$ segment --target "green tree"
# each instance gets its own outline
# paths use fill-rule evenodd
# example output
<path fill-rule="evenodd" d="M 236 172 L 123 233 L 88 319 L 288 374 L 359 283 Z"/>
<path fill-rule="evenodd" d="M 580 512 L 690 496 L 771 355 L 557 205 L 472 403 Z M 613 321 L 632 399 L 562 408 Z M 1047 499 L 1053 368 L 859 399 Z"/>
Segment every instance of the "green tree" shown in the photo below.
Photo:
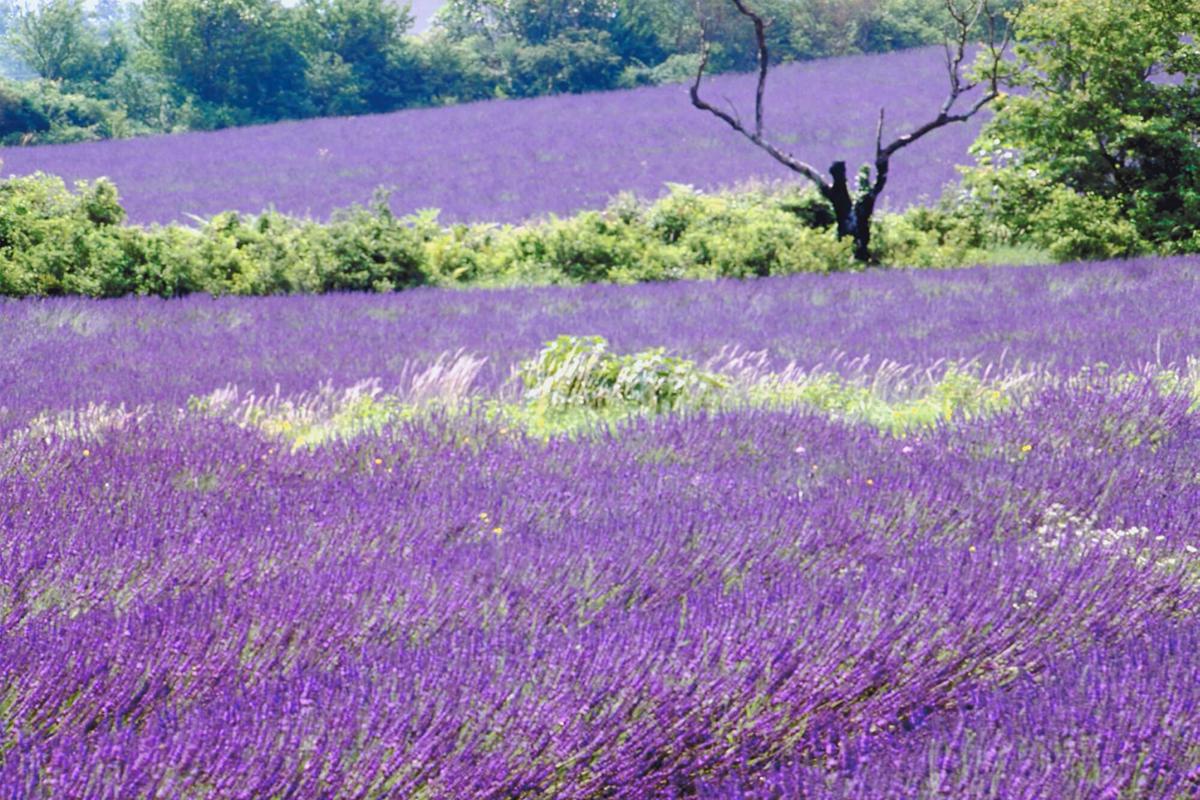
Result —
<path fill-rule="evenodd" d="M 308 63 L 310 90 L 336 83 L 340 91 L 334 94 L 347 106 L 354 105 L 348 98 L 355 91 L 364 110 L 384 111 L 403 105 L 410 94 L 415 75 L 414 58 L 404 37 L 414 21 L 409 11 L 385 0 L 304 0 L 297 9 L 303 47 Z"/>
<path fill-rule="evenodd" d="M 981 163 L 968 177 L 978 196 L 1014 191 L 1013 182 L 1067 187 L 1078 194 L 1115 202 L 1144 239 L 1165 250 L 1200 250 L 1200 81 L 1200 5 L 1194 0 L 1037 0 L 1021 16 L 1015 29 L 1018 45 L 1009 80 L 1022 91 L 1003 97 L 975 147 Z M 1035 188 L 1022 190 L 1031 197 L 1051 195 Z"/>
<path fill-rule="evenodd" d="M 88 15 L 81 0 L 48 0 L 42 5 L 19 12 L 10 26 L 9 41 L 17 56 L 31 69 L 44 79 L 70 81 L 84 78 L 99 58 L 102 45 L 95 31 L 88 25 Z"/>
<path fill-rule="evenodd" d="M 570 30 L 585 29 L 604 29 L 617 13 L 618 0 L 450 0 L 439 13 L 439 25 L 458 39 L 479 35 L 493 44 L 502 39 L 509 39 L 533 45 L 544 44 Z"/>
<path fill-rule="evenodd" d="M 420 94 L 419 102 L 426 104 L 448 104 L 486 99 L 495 95 L 500 77 L 481 54 L 467 42 L 455 41 L 443 33 L 435 31 L 426 37 L 414 40 L 411 45 L 418 60 Z"/>
<path fill-rule="evenodd" d="M 439 14 L 438 27 L 451 40 L 466 44 L 479 52 L 506 95 L 527 96 L 559 92 L 575 92 L 614 88 L 620 75 L 623 59 L 616 47 L 627 46 L 644 52 L 654 44 L 623 10 L 634 9 L 639 4 L 624 0 L 451 0 Z"/>
<path fill-rule="evenodd" d="M 544 43 L 502 49 L 509 78 L 509 90 L 512 95 L 527 97 L 556 93 L 596 91 L 614 87 L 620 74 L 621 66 L 620 58 L 612 52 L 610 35 L 606 31 L 582 30 L 565 32 Z"/>
<path fill-rule="evenodd" d="M 271 0 L 145 0 L 135 27 L 149 68 L 183 93 L 207 104 L 249 112 L 250 118 L 269 119 L 298 115 L 302 107 L 306 65 L 285 7 Z"/>
<path fill-rule="evenodd" d="M 21 137 L 30 138 L 50 130 L 52 121 L 38 102 L 20 85 L 5 80 L 0 82 L 0 142 L 12 137 Z"/>

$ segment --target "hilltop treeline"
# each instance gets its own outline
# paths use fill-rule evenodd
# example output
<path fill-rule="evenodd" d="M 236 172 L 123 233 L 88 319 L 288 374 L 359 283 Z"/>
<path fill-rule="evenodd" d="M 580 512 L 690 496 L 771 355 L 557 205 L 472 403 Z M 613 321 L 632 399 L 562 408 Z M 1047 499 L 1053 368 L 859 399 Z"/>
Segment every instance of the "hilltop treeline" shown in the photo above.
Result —
<path fill-rule="evenodd" d="M 701 19 L 712 46 L 712 71 L 752 68 L 756 50 L 744 19 L 724 0 L 704 0 L 699 7 L 674 0 L 582 0 L 566 4 L 527 0 L 448 0 L 429 35 L 413 37 L 408 9 L 389 0 L 305 0 L 285 6 L 280 0 L 147 0 L 136 8 L 111 0 L 87 8 L 81 0 L 50 0 L 22 10 L 11 0 L 0 6 L 0 26 L 10 71 L 20 69 L 31 80 L 0 82 L 0 142 L 10 145 L 88 140 L 325 116 L 371 113 L 497 97 L 520 97 L 611 89 L 684 79 L 695 72 Z M 785 61 L 913 47 L 943 40 L 944 0 L 763 0 L 758 5 L 773 21 L 770 31 L 773 59 Z"/>

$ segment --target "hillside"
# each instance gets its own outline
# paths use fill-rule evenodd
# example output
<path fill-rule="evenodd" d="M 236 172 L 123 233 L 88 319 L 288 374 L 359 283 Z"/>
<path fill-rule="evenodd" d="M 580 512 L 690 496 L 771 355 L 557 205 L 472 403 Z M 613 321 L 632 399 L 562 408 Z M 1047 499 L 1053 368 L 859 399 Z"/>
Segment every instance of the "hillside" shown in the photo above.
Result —
<path fill-rule="evenodd" d="M 599 206 L 624 189 L 656 197 L 668 181 L 712 188 L 757 178 L 784 179 L 790 174 L 717 121 L 691 107 L 684 85 L 669 85 L 625 91 L 488 102 L 364 117 L 314 120 L 211 132 L 59 146 L 0 149 L 4 174 L 25 174 L 42 169 L 74 180 L 107 176 L 117 182 L 133 222 L 163 222 L 232 209 L 253 213 L 269 206 L 290 213 L 326 218 L 334 209 L 368 200 L 376 186 L 394 187 L 393 208 L 402 213 L 430 207 L 441 208 L 443 220 L 508 221 Z M 927 48 L 880 55 L 847 57 L 785 66 L 773 71 L 767 93 L 767 124 L 797 155 L 823 167 L 839 156 L 856 164 L 869 154 L 879 107 L 887 107 L 890 130 L 901 130 L 930 118 L 947 92 L 941 49 Z M 956 176 L 955 164 L 965 163 L 980 120 L 942 130 L 906 150 L 895 162 L 884 203 L 897 208 L 936 194 Z M 733 75 L 712 78 L 706 95 L 734 99 L 744 114 L 752 113 L 753 76 Z"/>
<path fill-rule="evenodd" d="M 701 362 L 720 361 L 731 346 L 764 354 L 759 368 L 783 374 L 792 366 L 807 374 L 833 371 L 851 377 L 900 363 L 937 373 L 949 361 L 1049 374 L 1064 378 L 1102 360 L 1113 369 L 1139 369 L 1148 364 L 1184 364 L 1200 347 L 1200 320 L 1193 310 L 1200 295 L 1200 259 L 1190 257 L 999 269 L 873 271 L 865 274 L 807 275 L 744 281 L 686 281 L 630 286 L 527 287 L 498 290 L 415 290 L 386 295 L 353 293 L 256 299 L 194 296 L 184 299 L 129 298 L 102 303 L 62 297 L 37 303 L 0 302 L 0 369 L 0 385 L 17 387 L 0 405 L 0 434 L 53 403 L 56 410 L 94 402 L 136 407 L 147 403 L 172 406 L 229 383 L 260 396 L 313 392 L 323 381 L 340 388 L 373 378 L 389 391 L 460 347 L 484 360 L 473 388 L 496 394 L 520 361 L 557 334 L 600 334 L 625 353 L 660 345 Z"/>
<path fill-rule="evenodd" d="M 0 303 L 0 697 L 0 798 L 262 798 L 532 800 L 949 798 L 1192 799 L 1200 769 L 1200 514 L 1198 258 L 1192 257 L 1053 266 L 791 277 L 748 282 L 287 297 L 21 301 Z M 589 346 L 596 360 L 558 359 L 563 344 Z M 656 371 L 709 389 L 678 395 Z M 544 338 L 572 332 L 611 334 L 604 339 Z"/>

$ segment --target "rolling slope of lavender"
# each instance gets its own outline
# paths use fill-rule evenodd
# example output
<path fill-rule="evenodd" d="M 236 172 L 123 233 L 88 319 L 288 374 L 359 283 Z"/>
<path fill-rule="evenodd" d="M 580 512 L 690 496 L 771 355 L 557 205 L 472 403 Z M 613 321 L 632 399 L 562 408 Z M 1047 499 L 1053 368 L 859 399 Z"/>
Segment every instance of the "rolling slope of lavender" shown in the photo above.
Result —
<path fill-rule="evenodd" d="M 325 381 L 340 387 L 375 378 L 388 390 L 412 372 L 458 350 L 486 359 L 472 388 L 491 394 L 509 377 L 513 366 L 558 334 L 604 335 L 620 353 L 658 346 L 704 362 L 730 347 L 766 352 L 768 369 L 827 367 L 836 370 L 865 357 L 877 366 L 884 359 L 926 370 L 942 359 L 1038 369 L 1062 376 L 1099 362 L 1134 370 L 1146 365 L 1183 367 L 1188 357 L 1200 355 L 1200 258 L 1184 257 L 1036 267 L 893 271 L 735 281 L 451 291 L 424 289 L 389 295 L 356 294 L 254 298 L 126 299 L 100 302 L 72 299 L 0 301 L 0 432 L 42 410 L 77 407 L 92 402 L 182 405 L 190 397 L 230 384 L 255 393 L 312 391 Z"/>
<path fill-rule="evenodd" d="M 196 414 L 154 414 L 100 434 L 0 438 L 0 797 L 106 800 L 143 797 L 436 799 L 775 798 L 1180 799 L 1200 790 L 1200 690 L 1196 609 L 1200 606 L 1200 421 L 1184 396 L 1164 396 L 1148 381 L 1051 388 L 1000 414 L 900 438 L 793 408 L 641 419 L 616 435 L 541 441 L 477 417 L 402 423 L 352 441 L 293 451 L 259 430 Z"/>
<path fill-rule="evenodd" d="M 0 309 L 0 798 L 118 800 L 146 797 L 521 800 L 684 798 L 1180 800 L 1200 793 L 1200 374 L 1200 258 L 1030 267 L 802 276 L 746 282 L 266 298 L 6 301 Z M 473 405 L 454 413 L 442 405 L 303 446 L 270 418 L 286 401 L 231 414 L 208 392 L 228 384 L 296 396 L 326 382 L 395 381 L 459 348 L 490 359 L 475 389 L 495 393 L 513 364 L 558 333 L 607 334 L 621 352 L 658 345 L 702 359 L 730 347 L 766 350 L 767 369 L 869 355 L 926 369 L 944 358 L 1017 363 L 1051 377 L 981 414 L 942 414 L 918 427 L 888 431 L 807 405 L 736 405 L 641 417 L 583 436 L 540 435 Z"/>
<path fill-rule="evenodd" d="M 656 198 L 666 182 L 686 183 L 708 189 L 756 179 L 786 179 L 790 173 L 717 121 L 691 107 L 685 85 L 670 85 L 626 91 L 478 103 L 354 118 L 327 119 L 132 140 L 0 150 L 4 174 L 24 174 L 39 170 L 78 180 L 107 176 L 116 181 L 134 223 L 163 222 L 228 210 L 255 212 L 270 207 L 289 213 L 325 218 L 335 209 L 368 201 L 377 186 L 394 187 L 393 208 L 399 213 L 438 207 L 444 221 L 518 221 L 535 216 L 600 207 L 622 190 Z M 878 55 L 848 57 L 779 67 L 772 72 L 768 88 L 767 125 L 782 145 L 822 168 L 840 157 L 855 167 L 871 153 L 878 110 L 886 106 L 890 130 L 901 132 L 934 116 L 948 89 L 940 47 Z M 967 148 L 980 130 L 978 117 L 970 123 L 945 128 L 909 147 L 894 165 L 883 205 L 899 208 L 939 194 L 956 177 L 955 164 L 969 163 Z M 733 99 L 748 114 L 753 104 L 754 76 L 732 75 L 710 78 L 709 97 Z"/>

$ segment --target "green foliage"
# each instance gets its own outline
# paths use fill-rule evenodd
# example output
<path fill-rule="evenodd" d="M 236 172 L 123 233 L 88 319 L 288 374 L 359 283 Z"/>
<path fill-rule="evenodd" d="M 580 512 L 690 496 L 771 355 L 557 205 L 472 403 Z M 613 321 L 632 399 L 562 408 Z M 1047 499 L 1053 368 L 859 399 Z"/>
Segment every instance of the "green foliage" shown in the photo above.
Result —
<path fill-rule="evenodd" d="M 649 237 L 619 220 L 611 220 L 596 212 L 585 212 L 568 219 L 552 218 L 542 225 L 509 230 L 497 241 L 497 249 L 504 254 L 499 259 L 515 275 L 529 277 L 541 274 L 560 278 L 561 282 L 587 283 L 611 280 L 626 282 L 663 270 L 662 255 L 653 248 Z"/>
<path fill-rule="evenodd" d="M 296 22 L 300 47 L 307 61 L 307 97 L 317 114 L 348 113 L 392 108 L 412 104 L 413 96 L 409 86 L 418 72 L 417 58 L 403 37 L 413 20 L 407 8 L 382 0 L 305 0 L 298 6 Z"/>
<path fill-rule="evenodd" d="M 655 348 L 620 356 L 609 352 L 607 340 L 599 336 L 576 337 L 563 335 L 546 344 L 537 357 L 520 365 L 519 374 L 524 385 L 526 403 L 545 409 L 584 407 L 596 409 L 630 406 L 658 412 L 669 411 L 685 403 L 692 408 L 702 406 L 729 386 L 728 379 L 702 370 L 691 361 L 666 355 L 664 348 Z"/>
<path fill-rule="evenodd" d="M 134 129 L 124 114 L 115 104 L 64 89 L 62 84 L 38 81 L 19 83 L 0 79 L 0 144 L 11 145 L 59 143 L 97 140 L 127 135 Z"/>
<path fill-rule="evenodd" d="M 77 184 L 75 193 L 70 193 L 60 179 L 37 175 L 0 181 L 0 294 L 15 295 L 81 294 L 95 296 L 118 296 L 132 292 L 135 287 L 133 264 L 124 245 L 129 235 L 117 225 L 124 217 L 114 186 L 105 181 Z"/>
<path fill-rule="evenodd" d="M 1061 255 L 1095 256 L 1136 250 L 1129 225 L 1139 238 L 1160 251 L 1200 251 L 1196 230 L 1200 227 L 1200 46 L 1195 35 L 1200 28 L 1200 6 L 1193 0 L 1039 0 L 1028 7 L 1017 22 L 1018 49 L 1010 80 L 1024 91 L 1003 98 L 975 147 L 981 164 L 971 178 L 1002 226 L 1035 232 Z M 1056 242 L 1048 242 L 1054 230 L 1060 231 Z"/>
<path fill-rule="evenodd" d="M 917 267 L 955 267 L 988 261 L 989 244 L 975 218 L 943 202 L 939 206 L 914 208 L 902 215 L 884 215 L 877 221 L 873 245 L 885 256 L 886 262 L 894 266 Z"/>
<path fill-rule="evenodd" d="M 806 272 L 823 272 L 855 269 L 850 240 L 838 241 L 829 229 L 815 229 L 806 225 L 808 215 L 802 211 L 796 212 L 796 203 L 766 204 L 753 202 L 753 195 L 694 195 L 689 200 L 687 191 L 677 188 L 658 206 L 666 206 L 666 214 L 659 220 L 670 220 L 666 232 L 686 251 L 691 266 L 688 277 L 758 277 Z M 692 215 L 680 214 L 679 202 L 697 202 Z M 687 226 L 679 230 L 681 221 Z"/>
<path fill-rule="evenodd" d="M 261 295 L 283 293 L 312 293 L 355 290 L 385 292 L 409 288 L 425 281 L 421 265 L 422 252 L 418 235 L 405 221 L 397 219 L 382 204 L 367 208 L 357 207 L 342 213 L 328 225 L 297 221 L 271 212 L 253 218 L 227 212 L 211 218 L 180 250 L 165 254 L 170 263 L 186 265 L 180 272 L 185 275 L 203 273 L 203 289 L 215 294 Z M 173 229 L 159 229 L 160 234 Z"/>
<path fill-rule="evenodd" d="M 42 4 L 28 8 L 18 14 L 9 34 L 11 46 L 24 63 L 41 77 L 53 81 L 77 81 L 89 77 L 101 61 L 101 44 L 96 31 L 87 24 L 87 14 L 82 0 L 47 0 Z"/>
<path fill-rule="evenodd" d="M 970 199 L 970 208 L 979 226 L 986 227 L 991 241 L 1005 243 L 1025 243 L 1044 250 L 1056 261 L 1102 259 L 1134 255 L 1153 246 L 1143 240 L 1136 225 L 1124 213 L 1120 198 L 1076 191 L 1060 183 L 1053 183 L 1035 173 L 1017 170 L 980 168 L 969 172 L 965 183 Z"/>
<path fill-rule="evenodd" d="M 408 221 L 395 218 L 383 205 L 347 210 L 327 225 L 295 220 L 272 212 L 251 218 L 232 213 L 218 214 L 196 230 L 173 226 L 142 228 L 119 226 L 124 216 L 115 187 L 106 181 L 78 184 L 75 193 L 68 191 L 61 179 L 38 175 L 0 181 L 0 294 L 12 296 L 77 294 L 106 297 L 135 293 L 174 296 L 202 290 L 214 294 L 261 294 L 347 290 L 394 291 L 424 282 L 422 239 Z"/>
<path fill-rule="evenodd" d="M 497 50 L 508 78 L 503 90 L 510 96 L 529 97 L 568 92 L 584 92 L 615 88 L 621 69 L 621 60 L 611 49 L 611 38 L 607 31 L 583 30 L 568 30 L 543 43 L 520 46 L 506 46 Z"/>
<path fill-rule="evenodd" d="M 0 181 L 0 296 L 79 294 L 110 297 L 129 293 L 175 296 L 195 292 L 254 295 L 340 291 L 395 291 L 427 283 L 440 286 L 557 284 L 734 278 L 859 269 L 847 242 L 838 242 L 820 198 L 795 188 L 762 187 L 708 195 L 677 185 L 655 203 L 620 195 L 604 210 L 516 225 L 440 225 L 434 210 L 403 217 L 393 215 L 383 194 L 367 207 L 352 207 L 325 224 L 269 212 L 254 216 L 225 212 L 193 226 L 126 227 L 116 188 L 106 181 L 78 185 L 73 193 L 57 178 L 41 175 Z M 953 202 L 878 218 L 875 239 L 880 262 L 900 266 L 946 267 L 1001 260 L 1001 255 L 1025 262 L 1123 255 L 1141 246 L 1135 230 L 1112 201 L 1040 185 L 999 190 L 990 201 L 979 188 Z M 1018 190 L 1041 193 L 1026 199 Z"/>
<path fill-rule="evenodd" d="M 807 272 L 830 272 L 857 268 L 846 242 L 839 242 L 827 226 L 809 227 L 808 220 L 821 217 L 811 207 L 822 202 L 794 189 L 782 192 L 752 191 L 705 196 L 685 186 L 673 186 L 666 197 L 647 205 L 627 197 L 616 198 L 604 212 L 583 212 L 565 220 L 553 217 L 541 223 L 517 227 L 458 226 L 445 230 L 427 229 L 426 255 L 433 282 L 544 283 L 622 282 L 690 278 L 739 278 Z"/>
<path fill-rule="evenodd" d="M 144 59 L 151 72 L 159 74 L 182 96 L 189 96 L 215 109 L 224 108 L 236 118 L 256 119 L 262 110 L 277 118 L 298 110 L 302 94 L 305 63 L 290 27 L 288 11 L 272 0 L 145 0 L 136 27 Z"/>
<path fill-rule="evenodd" d="M 423 250 L 417 235 L 408 223 L 393 216 L 387 206 L 386 196 L 381 196 L 371 208 L 356 208 L 338 215 L 328 227 L 308 226 L 308 230 L 324 237 L 324 246 L 317 248 L 331 257 L 319 270 L 320 288 L 316 291 L 353 290 L 393 291 L 418 285 L 425 281 L 423 269 Z"/>
<path fill-rule="evenodd" d="M 50 118 L 40 103 L 19 84 L 5 80 L 0 82 L 0 141 L 5 141 L 14 136 L 18 142 L 23 138 L 29 138 L 50 130 L 51 124 Z"/>
<path fill-rule="evenodd" d="M 941 377 L 893 396 L 879 387 L 879 379 L 849 378 L 832 372 L 822 372 L 799 376 L 769 375 L 749 386 L 746 392 L 746 400 L 751 406 L 774 408 L 801 406 L 810 407 L 836 419 L 863 422 L 893 435 L 902 436 L 912 431 L 959 421 L 967 421 L 990 415 L 1007 408 L 1019 400 L 1028 381 L 1025 375 L 1016 374 L 997 382 L 986 382 L 969 370 L 951 364 Z"/>

